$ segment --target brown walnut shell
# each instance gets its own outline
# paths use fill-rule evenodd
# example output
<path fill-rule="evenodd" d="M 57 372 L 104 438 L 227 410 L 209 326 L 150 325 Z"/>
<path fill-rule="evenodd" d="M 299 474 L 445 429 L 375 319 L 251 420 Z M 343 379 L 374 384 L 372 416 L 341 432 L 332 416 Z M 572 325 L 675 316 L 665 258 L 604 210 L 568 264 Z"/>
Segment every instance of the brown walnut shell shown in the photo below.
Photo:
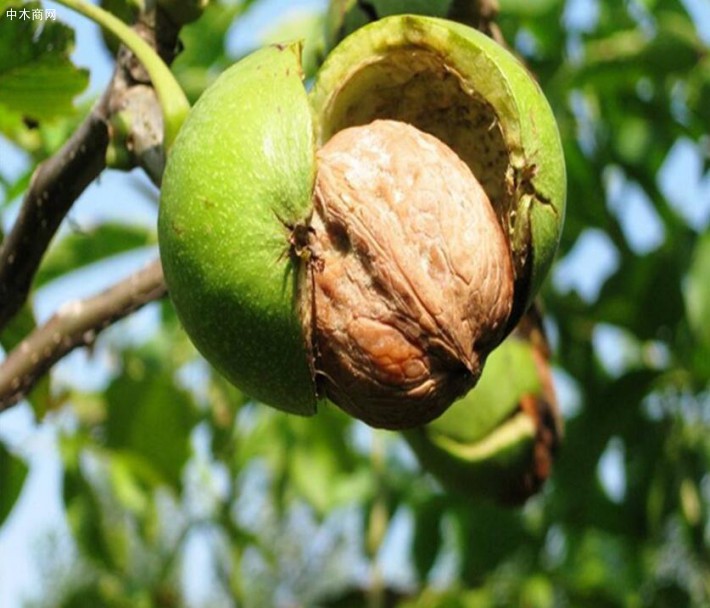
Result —
<path fill-rule="evenodd" d="M 368 125 L 348 128 L 337 133 L 317 154 L 318 168 L 311 225 L 311 284 L 303 310 L 309 310 L 316 378 L 320 391 L 344 410 L 373 426 L 395 429 L 412 427 L 431 421 L 476 383 L 487 355 L 502 339 L 513 298 L 513 270 L 508 242 L 484 190 L 463 161 L 445 143 L 403 122 L 378 120 Z"/>

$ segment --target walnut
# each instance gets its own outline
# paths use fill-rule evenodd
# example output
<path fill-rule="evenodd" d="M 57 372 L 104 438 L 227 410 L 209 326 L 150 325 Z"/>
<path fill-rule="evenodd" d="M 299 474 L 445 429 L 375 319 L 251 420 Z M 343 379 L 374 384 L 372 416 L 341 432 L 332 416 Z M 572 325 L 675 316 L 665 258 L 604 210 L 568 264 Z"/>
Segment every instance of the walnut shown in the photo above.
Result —
<path fill-rule="evenodd" d="M 318 165 L 310 239 L 312 281 L 308 293 L 315 373 L 320 392 L 348 412 L 373 426 L 394 429 L 406 428 L 430 422 L 476 383 L 486 357 L 502 338 L 513 300 L 513 269 L 508 242 L 486 194 L 466 164 L 444 142 L 405 123 L 379 119 L 367 125 L 348 128 L 337 133 L 317 154 Z"/>

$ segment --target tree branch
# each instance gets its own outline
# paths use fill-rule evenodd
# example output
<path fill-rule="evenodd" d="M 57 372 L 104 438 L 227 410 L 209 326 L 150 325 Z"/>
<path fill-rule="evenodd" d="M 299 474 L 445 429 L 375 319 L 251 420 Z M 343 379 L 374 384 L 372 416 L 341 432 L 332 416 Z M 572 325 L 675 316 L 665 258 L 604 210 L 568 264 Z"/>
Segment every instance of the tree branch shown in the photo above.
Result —
<path fill-rule="evenodd" d="M 159 259 L 155 260 L 145 268 L 123 280 L 96 296 L 67 303 L 44 325 L 36 329 L 12 351 L 0 366 L 0 413 L 15 404 L 26 395 L 41 377 L 60 359 L 75 348 L 92 344 L 101 331 L 116 321 L 130 314 L 148 303 L 164 296 L 167 292 Z"/>

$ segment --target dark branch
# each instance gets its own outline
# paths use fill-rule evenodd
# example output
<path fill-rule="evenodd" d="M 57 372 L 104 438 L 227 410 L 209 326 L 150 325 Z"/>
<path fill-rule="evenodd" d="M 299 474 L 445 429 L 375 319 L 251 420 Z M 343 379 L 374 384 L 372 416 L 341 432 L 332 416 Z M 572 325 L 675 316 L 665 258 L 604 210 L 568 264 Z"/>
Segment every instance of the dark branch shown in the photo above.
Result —
<path fill-rule="evenodd" d="M 0 413 L 15 404 L 25 396 L 52 365 L 75 348 L 92 344 L 101 331 L 116 321 L 132 313 L 147 303 L 163 297 L 167 292 L 159 259 L 148 266 L 94 297 L 67 303 L 44 325 L 36 329 L 12 351 L 0 366 Z"/>

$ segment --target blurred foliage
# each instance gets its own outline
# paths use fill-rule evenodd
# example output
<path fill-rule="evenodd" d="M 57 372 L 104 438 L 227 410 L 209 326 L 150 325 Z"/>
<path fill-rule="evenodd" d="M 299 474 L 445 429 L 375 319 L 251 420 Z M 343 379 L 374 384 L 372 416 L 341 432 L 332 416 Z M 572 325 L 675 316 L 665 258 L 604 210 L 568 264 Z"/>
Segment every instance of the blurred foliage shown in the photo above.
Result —
<path fill-rule="evenodd" d="M 567 160 L 569 183 L 568 217 L 554 279 L 547 282 L 544 299 L 566 429 L 563 447 L 547 485 L 522 508 L 508 509 L 450 494 L 422 469 L 398 434 L 375 432 L 328 407 L 311 420 L 284 415 L 249 401 L 204 364 L 185 337 L 168 302 L 153 305 L 151 326 L 131 338 L 126 320 L 99 337 L 92 358 L 111 360 L 100 389 L 64 379 L 60 389 L 43 384 L 30 396 L 39 430 L 50 426 L 58 436 L 66 520 L 72 537 L 68 549 L 38 555 L 38 567 L 44 572 L 42 596 L 30 605 L 51 607 L 290 606 L 438 608 L 531 607 L 698 607 L 710 605 L 710 213 L 707 200 L 683 201 L 704 191 L 677 176 L 659 177 L 678 147 L 690 149 L 700 165 L 699 184 L 710 164 L 710 52 L 689 12 L 680 0 L 501 1 L 500 25 L 505 39 L 522 56 L 547 93 L 559 121 Z M 239 1 L 213 1 L 199 20 L 182 29 L 184 50 L 173 68 L 193 99 L 243 52 L 275 37 L 307 38 L 313 70 L 333 30 L 332 16 L 283 10 L 257 32 L 255 13 L 268 10 L 267 0 Z M 48 23 L 39 36 L 57 37 L 50 55 L 27 58 L 51 71 L 62 103 L 36 96 L 28 107 L 1 92 L 10 80 L 0 79 L 0 130 L 36 164 L 70 134 L 77 114 L 66 102 L 85 80 L 66 60 L 72 37 L 66 28 Z M 41 268 L 36 289 L 78 274 L 79 270 L 154 242 L 154 232 L 113 222 L 84 232 L 62 232 Z M 27 474 L 21 450 L 0 447 L 0 523 L 9 513 Z M 602 248 L 616 260 L 593 293 L 579 287 L 581 276 L 595 268 L 599 251 L 580 259 L 581 244 L 588 235 L 604 236 Z M 11 180 L 0 165 L 0 208 L 5 212 L 27 185 L 32 166 Z M 35 323 L 29 306 L 0 338 L 7 350 Z M 0 43 L 0 73 L 23 49 L 3 34 Z M 638 245 L 650 222 L 660 228 L 655 242 Z M 22 107 L 40 124 L 21 124 Z M 381 3 L 365 3 L 364 22 Z M 446 10 L 448 3 L 434 2 L 432 11 Z M 195 554 L 208 555 L 198 569 Z M 509 379 L 498 378 L 503 393 Z"/>
<path fill-rule="evenodd" d="M 74 33 L 70 28 L 56 21 L 14 18 L 9 18 L 8 11 L 15 10 L 31 15 L 37 10 L 42 11 L 39 3 L 23 3 L 8 3 L 0 17 L 0 107 L 2 105 L 0 133 L 12 127 L 12 115 L 27 121 L 38 121 L 62 115 L 71 110 L 73 97 L 82 91 L 88 83 L 88 72 L 74 67 L 69 57 L 74 41 Z M 51 79 L 52 86 L 46 86 Z"/>

